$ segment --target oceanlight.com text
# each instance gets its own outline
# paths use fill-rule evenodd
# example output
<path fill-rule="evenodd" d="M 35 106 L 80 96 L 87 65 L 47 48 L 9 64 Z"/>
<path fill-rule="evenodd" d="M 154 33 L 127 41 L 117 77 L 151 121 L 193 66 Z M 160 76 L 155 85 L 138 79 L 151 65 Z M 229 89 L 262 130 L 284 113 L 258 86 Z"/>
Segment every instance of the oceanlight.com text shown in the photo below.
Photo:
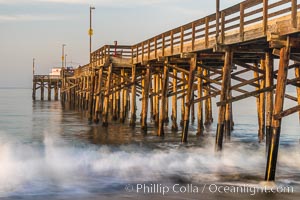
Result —
<path fill-rule="evenodd" d="M 243 185 L 232 185 L 210 184 L 197 185 L 193 184 L 176 184 L 170 185 L 155 183 L 144 183 L 140 184 L 128 184 L 125 186 L 125 190 L 130 193 L 147 194 L 157 194 L 166 195 L 170 193 L 191 194 L 211 193 L 214 194 L 248 194 L 252 196 L 261 193 L 294 193 L 294 188 L 291 186 L 280 186 L 272 187 L 252 185 L 245 184 Z"/>

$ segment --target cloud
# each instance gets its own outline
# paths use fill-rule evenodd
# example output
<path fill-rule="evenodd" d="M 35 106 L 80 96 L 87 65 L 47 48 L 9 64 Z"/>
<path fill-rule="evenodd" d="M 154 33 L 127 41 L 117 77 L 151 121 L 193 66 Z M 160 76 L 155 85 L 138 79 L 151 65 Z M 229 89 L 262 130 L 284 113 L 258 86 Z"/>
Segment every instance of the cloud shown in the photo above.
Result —
<path fill-rule="evenodd" d="M 59 16 L 45 15 L 0 15 L 0 22 L 4 22 L 19 21 L 50 21 L 57 20 L 66 19 L 66 17 Z"/>

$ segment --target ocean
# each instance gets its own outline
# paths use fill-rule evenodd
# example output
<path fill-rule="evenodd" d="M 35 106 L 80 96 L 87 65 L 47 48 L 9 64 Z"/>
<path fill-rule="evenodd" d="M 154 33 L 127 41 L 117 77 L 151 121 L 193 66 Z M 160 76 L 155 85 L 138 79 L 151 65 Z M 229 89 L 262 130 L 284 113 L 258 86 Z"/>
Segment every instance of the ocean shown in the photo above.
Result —
<path fill-rule="evenodd" d="M 140 123 L 134 128 L 129 127 L 129 122 L 122 123 L 110 121 L 108 128 L 104 128 L 99 124 L 88 125 L 86 114 L 79 110 L 63 107 L 59 101 L 31 101 L 31 89 L 0 89 L 0 199 L 174 199 L 231 199 L 235 197 L 266 199 L 297 199 L 300 195 L 300 130 L 298 113 L 283 119 L 276 177 L 276 193 L 269 189 L 263 193 L 258 188 L 263 188 L 266 163 L 266 148 L 264 143 L 258 143 L 257 132 L 257 116 L 254 97 L 233 104 L 234 131 L 230 142 L 224 143 L 224 151 L 220 154 L 215 154 L 214 145 L 217 116 L 217 108 L 213 106 L 214 114 L 214 122 L 212 126 L 206 127 L 203 137 L 196 137 L 197 123 L 191 125 L 187 144 L 180 144 L 181 131 L 171 132 L 171 123 L 165 127 L 165 138 L 156 137 L 157 132 L 153 123 L 149 122 L 149 131 L 145 135 L 140 129 Z M 290 107 L 296 103 L 286 100 L 286 107 Z M 226 187 L 232 190 L 226 192 Z"/>

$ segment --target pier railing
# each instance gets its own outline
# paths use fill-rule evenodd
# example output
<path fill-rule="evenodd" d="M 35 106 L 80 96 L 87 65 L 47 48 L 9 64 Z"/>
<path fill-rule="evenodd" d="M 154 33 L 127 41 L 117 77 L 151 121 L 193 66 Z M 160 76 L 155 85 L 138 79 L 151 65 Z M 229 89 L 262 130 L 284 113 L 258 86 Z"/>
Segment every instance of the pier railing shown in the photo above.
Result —
<path fill-rule="evenodd" d="M 131 46 L 121 45 L 106 45 L 97 50 L 92 53 L 92 63 L 97 66 L 99 66 L 103 65 L 112 57 L 122 58 L 127 59 L 131 59 L 132 52 L 131 50 Z"/>
<path fill-rule="evenodd" d="M 193 52 L 202 50 L 215 48 L 217 44 L 229 44 L 236 43 L 267 36 L 268 31 L 273 31 L 271 26 L 268 26 L 268 22 L 274 19 L 290 13 L 293 27 L 297 28 L 297 13 L 300 8 L 300 4 L 295 0 L 247 0 L 238 4 L 205 17 L 165 32 L 146 40 L 132 46 L 118 45 L 106 45 L 98 49 L 92 53 L 92 66 L 100 66 L 104 65 L 109 61 L 111 57 L 115 57 L 127 59 L 131 59 L 131 63 L 133 64 L 156 59 L 166 56 L 178 55 L 184 52 Z M 89 70 L 90 65 L 86 65 L 76 70 L 75 75 Z M 255 25 L 256 31 L 246 31 Z"/>
<path fill-rule="evenodd" d="M 50 79 L 60 79 L 61 78 L 60 75 L 34 75 L 34 79 L 37 79 L 35 80 L 40 79 L 45 79 L 43 80 Z"/>
<path fill-rule="evenodd" d="M 234 42 L 242 42 L 252 38 L 245 38 L 245 31 L 248 25 L 261 23 L 261 31 L 260 36 L 266 36 L 268 28 L 268 21 L 272 19 L 291 12 L 293 22 L 292 23 L 296 29 L 297 23 L 297 11 L 300 7 L 296 0 L 276 0 L 272 1 L 264 0 L 248 0 L 223 10 L 218 13 L 218 20 L 216 20 L 216 14 L 213 14 L 181 26 L 158 35 L 132 46 L 132 62 L 135 63 L 156 59 L 160 57 L 174 55 L 184 52 L 191 52 L 211 48 L 218 43 L 221 44 L 230 44 L 231 40 L 225 40 L 227 31 L 238 31 L 239 41 L 234 36 Z"/>

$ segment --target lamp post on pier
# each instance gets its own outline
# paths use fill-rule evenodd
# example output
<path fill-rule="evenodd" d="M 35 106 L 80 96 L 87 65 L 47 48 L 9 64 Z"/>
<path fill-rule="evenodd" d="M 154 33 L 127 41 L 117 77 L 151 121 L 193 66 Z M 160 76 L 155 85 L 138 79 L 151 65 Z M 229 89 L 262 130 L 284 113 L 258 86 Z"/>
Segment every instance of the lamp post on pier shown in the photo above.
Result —
<path fill-rule="evenodd" d="M 90 64 L 92 60 L 91 56 L 92 50 L 92 37 L 93 33 L 92 24 L 92 10 L 96 9 L 94 8 L 96 7 L 90 6 L 90 22 L 89 33 L 88 31 L 89 35 L 89 41 L 90 39 L 89 44 L 89 54 Z"/>
<path fill-rule="evenodd" d="M 62 70 L 63 70 L 65 66 L 64 67 L 64 63 L 65 57 L 64 48 L 66 45 L 67 44 L 62 44 Z"/>

